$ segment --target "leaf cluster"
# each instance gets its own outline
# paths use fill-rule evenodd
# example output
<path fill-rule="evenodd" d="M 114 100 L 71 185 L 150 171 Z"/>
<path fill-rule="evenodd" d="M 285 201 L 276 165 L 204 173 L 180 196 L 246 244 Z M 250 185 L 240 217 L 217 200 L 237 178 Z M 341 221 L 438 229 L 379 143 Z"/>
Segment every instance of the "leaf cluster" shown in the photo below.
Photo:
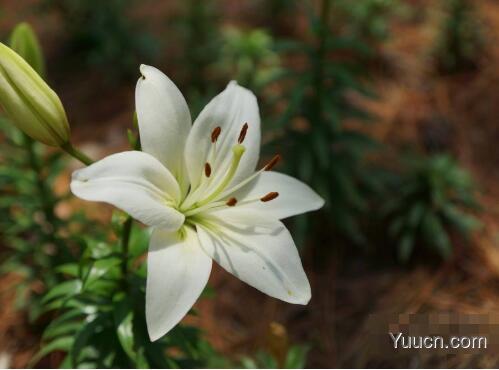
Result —
<path fill-rule="evenodd" d="M 215 66 L 220 56 L 222 45 L 222 37 L 219 27 L 220 19 L 219 10 L 214 0 L 187 0 L 182 2 L 181 12 L 173 22 L 173 28 L 172 32 L 175 36 L 174 44 L 183 46 L 175 63 L 178 67 L 179 74 L 178 78 L 183 81 L 191 104 L 195 107 L 192 113 L 197 114 L 205 104 L 208 96 L 212 96 L 214 91 L 223 86 L 216 77 Z"/>
<path fill-rule="evenodd" d="M 280 59 L 278 54 L 274 50 L 274 41 L 271 35 L 263 29 L 253 29 L 247 31 L 233 27 L 227 27 L 222 30 L 223 38 L 223 45 L 218 65 L 222 73 L 238 81 L 242 86 L 246 87 L 255 92 L 259 91 L 272 80 L 273 80 L 280 71 Z"/>
<path fill-rule="evenodd" d="M 111 77 L 118 78 L 122 77 L 135 76 L 137 65 L 153 59 L 157 56 L 157 41 L 147 32 L 134 22 L 129 11 L 136 0 L 87 0 L 83 1 L 75 0 L 44 0 L 43 7 L 47 9 L 55 9 L 63 22 L 68 36 L 67 42 L 68 54 L 82 60 L 90 67 L 94 66 L 107 68 Z"/>
<path fill-rule="evenodd" d="M 390 28 L 389 21 L 391 16 L 404 13 L 405 9 L 400 0 L 359 0 L 355 1 L 343 0 L 336 0 L 334 4 L 336 17 L 339 21 L 341 18 L 346 25 L 344 32 L 371 44 L 381 42 L 387 39 L 390 34 Z"/>
<path fill-rule="evenodd" d="M 306 365 L 307 355 L 309 349 L 307 346 L 297 345 L 293 345 L 288 350 L 284 359 L 284 363 L 280 364 L 277 358 L 270 353 L 262 350 L 258 351 L 253 358 L 247 357 L 242 358 L 241 363 L 241 367 L 247 369 L 273 369 L 277 368 L 292 369 L 296 369 L 305 368 Z"/>
<path fill-rule="evenodd" d="M 465 236 L 472 230 L 479 226 L 478 220 L 468 212 L 478 208 L 478 204 L 475 198 L 474 186 L 469 173 L 460 167 L 449 155 L 438 154 L 430 157 L 414 158 L 408 159 L 405 167 L 406 171 L 399 176 L 390 189 L 391 196 L 383 208 L 385 214 L 389 220 L 389 235 L 397 241 L 399 259 L 404 262 L 408 261 L 414 251 L 415 246 L 419 244 L 434 252 L 444 258 L 448 258 L 452 252 L 452 246 L 449 233 L 454 230 Z"/>
<path fill-rule="evenodd" d="M 438 70 L 444 73 L 453 73 L 475 69 L 478 65 L 478 62 L 484 51 L 485 47 L 485 41 L 483 27 L 480 21 L 473 1 L 467 0 L 445 0 L 444 5 L 445 15 L 443 19 L 433 52 L 433 56 Z"/>
<path fill-rule="evenodd" d="M 284 153 L 288 172 L 304 181 L 321 194 L 326 200 L 326 210 L 330 219 L 339 231 L 359 243 L 364 242 L 357 221 L 357 216 L 366 209 L 366 197 L 371 177 L 364 165 L 365 153 L 377 147 L 377 142 L 368 135 L 357 129 L 350 128 L 346 123 L 352 119 L 368 122 L 372 117 L 356 102 L 354 97 L 368 99 L 375 97 L 366 86 L 366 70 L 359 60 L 370 54 L 371 50 L 363 41 L 351 35 L 340 35 L 332 31 L 328 23 L 330 9 L 326 0 L 319 15 L 309 9 L 309 39 L 305 41 L 292 40 L 279 43 L 280 51 L 292 54 L 294 58 L 301 61 L 297 65 L 285 68 L 280 80 L 287 89 L 276 105 L 286 107 L 279 112 L 275 122 L 275 129 L 281 132 L 282 139 L 275 142 Z"/>
<path fill-rule="evenodd" d="M 79 241 L 77 237 L 68 236 L 70 228 L 82 228 L 82 217 L 78 213 L 63 220 L 56 216 L 56 208 L 67 200 L 69 193 L 56 194 L 53 189 L 66 164 L 60 153 L 50 152 L 44 147 L 20 132 L 4 118 L 0 118 L 0 130 L 3 134 L 3 141 L 0 147 L 0 240 L 7 248 L 2 254 L 0 269 L 1 274 L 12 273 L 22 276 L 22 281 L 16 285 L 16 308 L 27 310 L 31 321 L 39 318 L 41 307 L 40 300 L 43 293 L 59 281 L 53 269 L 56 265 L 74 260 L 74 250 L 78 247 Z"/>
<path fill-rule="evenodd" d="M 151 342 L 147 333 L 144 310 L 146 269 L 145 256 L 147 250 L 149 235 L 147 230 L 134 225 L 131 230 L 129 251 L 125 256 L 119 242 L 108 242 L 88 236 L 84 237 L 85 246 L 78 261 L 58 266 L 56 271 L 64 277 L 64 281 L 52 288 L 43 298 L 44 311 L 57 313 L 55 318 L 46 329 L 43 335 L 43 346 L 33 360 L 33 364 L 53 351 L 62 351 L 65 355 L 61 366 L 80 368 L 186 368 L 216 366 L 225 366 L 225 360 L 215 352 L 206 340 L 202 339 L 200 330 L 186 325 L 179 325 L 167 336 L 155 342 Z M 115 230 L 123 229 L 124 216 L 116 211 L 113 222 Z"/>

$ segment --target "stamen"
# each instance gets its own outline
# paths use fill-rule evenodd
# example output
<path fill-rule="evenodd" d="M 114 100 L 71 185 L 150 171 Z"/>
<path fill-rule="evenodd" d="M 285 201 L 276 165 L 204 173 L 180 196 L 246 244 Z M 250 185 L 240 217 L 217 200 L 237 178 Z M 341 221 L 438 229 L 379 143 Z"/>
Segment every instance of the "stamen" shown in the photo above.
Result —
<path fill-rule="evenodd" d="M 226 205 L 232 207 L 236 205 L 237 203 L 237 199 L 233 197 L 229 199 L 226 203 Z"/>
<path fill-rule="evenodd" d="M 252 181 L 263 172 L 271 169 L 277 164 L 281 157 L 280 155 L 276 155 L 270 162 L 259 170 L 248 177 L 244 180 L 228 189 L 227 189 L 222 193 L 220 195 L 217 199 L 223 199 L 223 198 L 228 196 L 237 190 L 241 189 L 241 188 Z"/>
<path fill-rule="evenodd" d="M 205 167 L 204 169 L 206 177 L 210 177 L 212 170 L 211 172 L 211 167 L 209 163 L 207 163 L 209 162 L 205 163 Z"/>
<path fill-rule="evenodd" d="M 233 158 L 229 168 L 225 176 L 221 182 L 217 187 L 208 197 L 197 203 L 198 207 L 205 205 L 217 198 L 223 191 L 227 186 L 233 178 L 236 172 L 240 162 L 242 156 L 246 150 L 244 146 L 240 144 L 236 144 L 232 149 L 233 154 Z"/>
<path fill-rule="evenodd" d="M 268 202 L 278 197 L 279 195 L 279 193 L 277 192 L 271 192 L 267 194 L 263 197 L 259 199 L 263 202 Z"/>
<path fill-rule="evenodd" d="M 271 160 L 271 161 L 267 163 L 264 167 L 264 171 L 269 171 L 280 161 L 281 157 L 279 154 L 276 154 Z"/>
<path fill-rule="evenodd" d="M 269 171 L 280 161 L 281 157 L 278 153 L 277 155 L 276 154 L 272 159 L 272 160 L 259 170 L 238 184 L 230 188 L 225 190 L 217 199 L 221 199 L 228 196 L 235 191 L 238 190 L 253 180 L 264 171 Z"/>
<path fill-rule="evenodd" d="M 242 128 L 239 135 L 238 142 L 239 144 L 243 143 L 244 140 L 248 129 L 248 123 L 245 123 Z"/>
<path fill-rule="evenodd" d="M 214 143 L 216 142 L 221 132 L 221 127 L 218 126 L 214 128 L 211 135 L 211 142 Z"/>

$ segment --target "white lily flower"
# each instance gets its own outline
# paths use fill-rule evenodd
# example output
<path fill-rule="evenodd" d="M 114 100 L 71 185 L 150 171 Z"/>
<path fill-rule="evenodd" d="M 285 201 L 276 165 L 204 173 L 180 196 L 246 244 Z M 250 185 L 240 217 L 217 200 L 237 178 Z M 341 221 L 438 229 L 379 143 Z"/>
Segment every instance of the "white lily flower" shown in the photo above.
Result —
<path fill-rule="evenodd" d="M 295 304 L 307 304 L 311 297 L 311 290 L 291 235 L 280 220 L 287 217 L 318 209 L 323 206 L 324 201 L 309 187 L 296 179 L 270 170 L 277 161 L 277 156 L 260 170 L 255 171 L 260 149 L 260 119 L 256 96 L 233 81 L 205 107 L 193 124 L 185 99 L 171 80 L 155 67 L 141 65 L 142 76 L 136 86 L 136 106 L 143 152 L 129 151 L 111 155 L 73 174 L 71 189 L 76 196 L 86 200 L 107 202 L 123 210 L 141 222 L 153 228 L 149 249 L 146 295 L 146 320 L 151 340 L 159 339 L 175 326 L 188 312 L 202 292 L 208 280 L 214 260 L 226 270 L 255 288 L 273 297 Z"/>

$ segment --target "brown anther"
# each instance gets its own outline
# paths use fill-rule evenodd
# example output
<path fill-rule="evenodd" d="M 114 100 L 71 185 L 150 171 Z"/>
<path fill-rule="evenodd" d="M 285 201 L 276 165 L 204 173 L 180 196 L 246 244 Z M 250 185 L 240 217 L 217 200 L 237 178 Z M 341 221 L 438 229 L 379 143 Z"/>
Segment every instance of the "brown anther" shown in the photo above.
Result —
<path fill-rule="evenodd" d="M 237 203 L 237 199 L 233 197 L 229 199 L 226 203 L 226 205 L 232 207 L 236 205 Z"/>
<path fill-rule="evenodd" d="M 221 127 L 218 126 L 214 128 L 211 135 L 211 139 L 212 143 L 215 143 L 217 140 L 221 132 Z"/>
<path fill-rule="evenodd" d="M 238 139 L 238 143 L 241 144 L 244 140 L 248 129 L 248 125 L 249 124 L 245 123 L 242 128 L 240 132 L 239 138 Z"/>
<path fill-rule="evenodd" d="M 279 154 L 277 154 L 265 165 L 264 170 L 265 171 L 269 171 L 280 161 L 281 157 Z"/>
<path fill-rule="evenodd" d="M 278 197 L 279 195 L 279 193 L 277 192 L 271 192 L 267 194 L 263 197 L 259 199 L 263 202 L 267 202 L 272 200 Z"/>
<path fill-rule="evenodd" d="M 211 173 L 211 167 L 209 163 L 205 163 L 204 171 L 206 176 L 206 177 L 210 177 Z"/>

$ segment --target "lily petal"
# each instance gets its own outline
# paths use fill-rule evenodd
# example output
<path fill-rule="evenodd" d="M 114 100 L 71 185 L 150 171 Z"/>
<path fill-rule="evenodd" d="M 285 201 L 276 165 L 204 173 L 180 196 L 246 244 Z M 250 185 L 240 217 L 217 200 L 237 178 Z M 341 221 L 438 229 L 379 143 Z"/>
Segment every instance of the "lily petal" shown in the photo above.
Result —
<path fill-rule="evenodd" d="M 176 180 L 166 168 L 154 157 L 146 153 L 135 151 L 129 151 L 111 155 L 85 168 L 75 171 L 72 176 L 71 189 L 75 195 L 85 200 L 106 202 L 128 213 L 133 217 L 149 226 L 158 226 L 173 231 L 178 229 L 184 223 L 184 216 L 171 206 L 178 203 L 180 196 L 180 191 Z"/>
<path fill-rule="evenodd" d="M 241 179 L 246 177 L 253 172 L 259 158 L 260 142 L 260 116 L 256 97 L 252 92 L 240 86 L 233 80 L 223 92 L 213 98 L 202 111 L 194 123 L 186 143 L 185 158 L 191 183 L 193 189 L 197 188 L 200 182 L 205 163 L 209 161 L 209 157 L 212 146 L 211 137 L 213 130 L 217 127 L 222 128 L 216 144 L 217 151 L 215 158 L 211 160 L 212 177 L 220 179 L 224 174 L 232 160 L 232 147 L 237 143 L 242 128 L 247 122 L 248 128 L 243 144 L 246 148 L 232 183 L 237 183 Z"/>
<path fill-rule="evenodd" d="M 200 213 L 200 217 L 205 217 L 215 219 L 217 224 L 219 223 L 224 225 L 229 224 L 243 226 L 251 225 L 252 227 L 259 228 L 259 231 L 266 232 L 264 231 L 271 232 L 281 228 L 282 224 L 278 219 L 258 209 L 245 207 L 228 207 L 230 208 L 225 208 L 213 210 L 209 210 L 205 212 Z"/>
<path fill-rule="evenodd" d="M 268 295 L 290 303 L 301 304 L 307 304 L 311 297 L 311 291 L 309 283 L 302 266 L 298 252 L 290 234 L 282 223 L 277 221 L 280 227 L 271 232 L 259 230 L 253 226 L 245 226 L 223 223 L 218 223 L 214 226 L 209 228 L 202 225 L 197 225 L 198 237 L 205 252 L 209 255 L 226 270 L 243 281 Z"/>
<path fill-rule="evenodd" d="M 146 319 L 149 336 L 152 341 L 159 339 L 174 327 L 187 313 L 201 294 L 208 280 L 211 271 L 212 263 L 211 258 L 206 255 L 201 248 L 195 231 L 186 227 L 184 234 L 178 232 L 172 233 L 159 229 L 154 229 L 150 243 L 148 257 L 148 270 L 146 292 Z"/>
<path fill-rule="evenodd" d="M 317 193 L 304 183 L 290 176 L 276 172 L 268 171 L 270 172 L 263 172 L 253 181 L 246 186 L 232 194 L 240 203 L 250 199 L 258 199 L 271 192 L 278 192 L 278 197 L 268 202 L 262 202 L 260 201 L 236 207 L 249 210 L 253 209 L 278 219 L 282 219 L 296 215 L 319 209 L 324 205 L 324 201 Z"/>
<path fill-rule="evenodd" d="M 137 83 L 135 95 L 138 120 L 142 150 L 154 156 L 169 169 L 179 182 L 184 190 L 188 184 L 183 157 L 185 143 L 191 127 L 191 116 L 185 99 L 174 83 L 161 71 L 151 66 L 141 65 L 140 69 L 142 76 Z"/>

